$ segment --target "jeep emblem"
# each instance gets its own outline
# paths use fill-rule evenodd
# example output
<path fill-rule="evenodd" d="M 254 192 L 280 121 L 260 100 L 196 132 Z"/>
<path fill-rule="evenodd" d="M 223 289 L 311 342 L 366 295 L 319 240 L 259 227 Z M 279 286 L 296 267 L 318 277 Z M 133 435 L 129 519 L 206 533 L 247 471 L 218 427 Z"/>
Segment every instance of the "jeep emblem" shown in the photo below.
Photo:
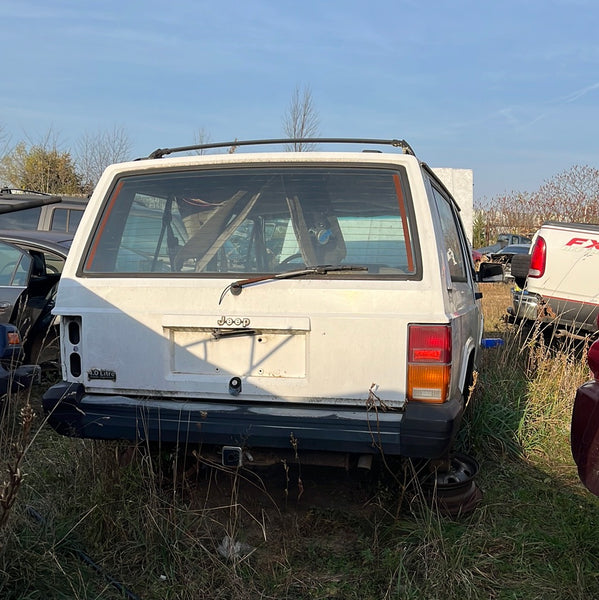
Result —
<path fill-rule="evenodd" d="M 230 317 L 222 316 L 217 322 L 217 326 L 227 326 L 248 327 L 250 324 L 250 319 L 242 317 Z"/>

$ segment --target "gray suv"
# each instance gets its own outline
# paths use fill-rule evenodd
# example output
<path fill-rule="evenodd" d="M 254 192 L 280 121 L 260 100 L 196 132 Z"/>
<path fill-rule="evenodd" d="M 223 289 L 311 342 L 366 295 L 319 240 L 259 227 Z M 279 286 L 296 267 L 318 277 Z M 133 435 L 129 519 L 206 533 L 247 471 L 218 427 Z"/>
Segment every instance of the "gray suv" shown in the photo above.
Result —
<path fill-rule="evenodd" d="M 0 230 L 35 230 L 65 232 L 74 233 L 78 226 L 84 211 L 87 206 L 87 198 L 49 195 L 41 193 L 3 188 L 0 192 Z"/>

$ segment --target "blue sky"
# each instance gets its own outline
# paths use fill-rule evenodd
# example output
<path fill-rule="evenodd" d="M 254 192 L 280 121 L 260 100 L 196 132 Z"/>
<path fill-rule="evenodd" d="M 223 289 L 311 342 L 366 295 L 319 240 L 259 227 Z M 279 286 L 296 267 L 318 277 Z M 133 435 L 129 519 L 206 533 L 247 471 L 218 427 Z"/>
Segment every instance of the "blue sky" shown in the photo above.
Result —
<path fill-rule="evenodd" d="M 12 141 L 40 141 L 50 129 L 64 149 L 74 149 L 80 136 L 119 127 L 131 138 L 134 156 L 144 156 L 158 147 L 191 145 L 202 128 L 213 141 L 283 137 L 283 118 L 296 86 L 309 86 L 320 121 L 320 134 L 325 137 L 403 138 L 410 143 L 420 158 L 435 167 L 471 168 L 474 172 L 475 199 L 488 199 L 509 191 L 535 191 L 544 181 L 576 164 L 599 167 L 599 4 L 595 0 L 411 1 L 306 0 L 302 2 L 257 0 L 210 2 L 201 0 L 135 1 L 0 0 L 2 31 L 0 126 Z"/>

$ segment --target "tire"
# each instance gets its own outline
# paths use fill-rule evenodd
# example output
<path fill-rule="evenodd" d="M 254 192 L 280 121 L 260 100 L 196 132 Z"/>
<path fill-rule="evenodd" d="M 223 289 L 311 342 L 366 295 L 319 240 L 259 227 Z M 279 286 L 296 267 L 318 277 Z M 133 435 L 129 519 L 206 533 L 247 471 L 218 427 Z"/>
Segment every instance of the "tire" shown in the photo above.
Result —
<path fill-rule="evenodd" d="M 511 266 L 511 274 L 514 278 L 517 285 L 521 288 L 523 288 L 525 284 L 529 269 L 531 257 L 530 254 L 516 254 L 512 257 Z"/>

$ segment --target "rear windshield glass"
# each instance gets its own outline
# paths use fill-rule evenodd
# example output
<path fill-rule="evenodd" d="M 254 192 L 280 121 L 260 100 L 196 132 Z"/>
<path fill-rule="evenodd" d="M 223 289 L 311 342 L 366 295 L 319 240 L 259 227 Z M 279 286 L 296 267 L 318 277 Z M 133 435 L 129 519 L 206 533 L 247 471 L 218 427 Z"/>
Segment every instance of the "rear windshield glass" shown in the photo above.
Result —
<path fill-rule="evenodd" d="M 134 273 L 217 275 L 284 272 L 316 265 L 359 265 L 367 269 L 348 272 L 346 276 L 412 276 L 418 271 L 408 194 L 404 171 L 367 168 L 278 168 L 267 169 L 249 168 L 156 173 L 123 178 L 116 185 L 90 243 L 83 267 L 84 272 L 101 274 Z"/>
<path fill-rule="evenodd" d="M 1 214 L 0 215 L 0 229 L 21 230 L 37 230 L 42 208 L 40 207 L 36 207 L 23 210 Z"/>
<path fill-rule="evenodd" d="M 57 208 L 53 210 L 51 222 L 51 231 L 57 231 L 74 233 L 76 230 L 83 215 L 84 209 L 71 209 Z"/>

